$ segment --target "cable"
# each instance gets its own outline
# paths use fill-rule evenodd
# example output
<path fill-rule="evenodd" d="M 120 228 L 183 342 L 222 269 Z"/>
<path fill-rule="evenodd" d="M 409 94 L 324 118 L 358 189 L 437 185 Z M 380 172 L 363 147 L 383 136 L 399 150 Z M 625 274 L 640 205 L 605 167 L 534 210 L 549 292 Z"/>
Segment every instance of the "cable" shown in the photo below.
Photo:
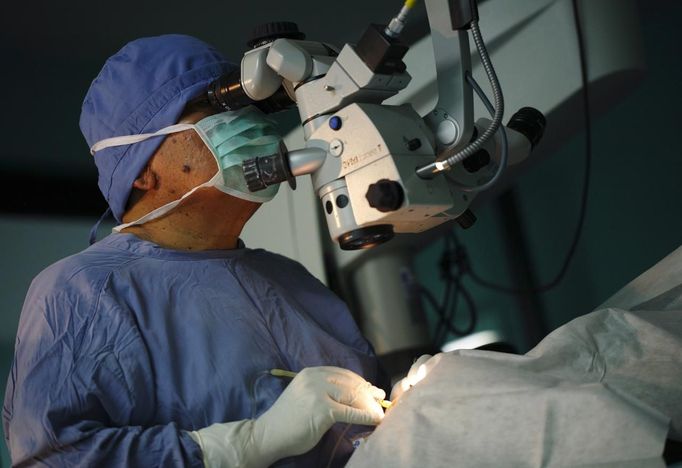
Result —
<path fill-rule="evenodd" d="M 578 0 L 572 0 L 572 4 L 579 51 L 579 57 L 581 68 L 582 95 L 585 131 L 585 151 L 584 178 L 579 215 L 573 238 L 563 262 L 558 272 L 552 280 L 545 284 L 536 288 L 519 289 L 497 284 L 483 279 L 470 269 L 470 274 L 473 280 L 480 285 L 500 292 L 512 294 L 541 293 L 551 290 L 561 282 L 566 274 L 574 256 L 583 230 L 586 216 L 590 183 L 592 155 L 592 130 L 588 81 L 586 50 L 579 8 Z"/>
<path fill-rule="evenodd" d="M 405 26 L 409 12 L 414 7 L 418 0 L 406 0 L 401 10 L 397 16 L 393 18 L 389 24 L 385 29 L 384 33 L 388 36 L 394 39 L 398 38 L 400 34 Z"/>
<path fill-rule="evenodd" d="M 467 186 L 451 179 L 449 181 L 459 189 L 465 192 L 476 192 L 486 190 L 494 185 L 499 179 L 506 168 L 508 161 L 508 140 L 505 126 L 501 125 L 498 130 L 500 131 L 502 139 L 502 148 L 499 165 L 493 177 L 483 184 L 476 186 Z M 490 101 L 472 75 L 467 71 L 465 75 L 467 81 L 474 90 L 483 103 L 486 108 L 493 117 L 494 115 L 494 109 Z"/>
<path fill-rule="evenodd" d="M 478 21 L 472 21 L 471 26 L 471 30 L 474 41 L 484 69 L 492 87 L 495 110 L 491 124 L 476 140 L 470 143 L 462 150 L 455 152 L 454 147 L 446 148 L 438 157 L 439 161 L 423 166 L 416 171 L 419 176 L 425 178 L 431 178 L 435 174 L 446 170 L 477 152 L 482 146 L 486 142 L 491 138 L 501 125 L 504 112 L 504 100 L 500 84 L 492 64 L 479 28 Z"/>
<path fill-rule="evenodd" d="M 418 284 L 418 291 L 426 300 L 437 315 L 438 320 L 434 334 L 434 344 L 438 347 L 445 339 L 448 333 L 458 336 L 468 335 L 475 329 L 478 319 L 478 311 L 472 296 L 462 283 L 463 276 L 468 272 L 468 268 L 463 268 L 464 262 L 460 262 L 460 257 L 467 255 L 460 243 L 455 239 L 454 249 L 450 246 L 451 237 L 446 237 L 444 249 L 440 259 L 441 278 L 447 282 L 441 303 L 437 301 L 432 292 Z M 453 323 L 458 307 L 458 300 L 461 295 L 464 299 L 469 313 L 469 320 L 465 328 L 457 328 Z M 453 273 L 453 265 L 456 269 Z"/>
<path fill-rule="evenodd" d="M 452 333 L 453 331 L 449 329 L 448 324 L 452 323 L 455 317 L 455 314 L 459 305 L 460 294 L 458 289 L 455 290 L 451 297 L 447 302 L 444 308 L 447 312 L 442 321 L 438 323 L 434 336 L 434 344 L 437 348 L 444 342 L 448 333 Z M 461 282 L 457 281 L 457 287 L 461 286 Z"/>
<path fill-rule="evenodd" d="M 442 340 L 447 332 L 457 335 L 463 336 L 471 333 L 477 324 L 478 316 L 477 308 L 473 299 L 467 288 L 464 287 L 462 280 L 469 271 L 468 266 L 466 250 L 460 245 L 455 237 L 454 249 L 450 248 L 450 243 L 448 238 L 446 238 L 445 248 L 441 256 L 440 264 L 442 277 L 446 280 L 448 286 L 454 285 L 453 298 L 445 297 L 443 306 L 444 318 L 441 322 L 442 324 Z M 461 293 L 469 311 L 469 322 L 465 328 L 459 329 L 452 325 L 456 311 L 458 307 L 458 300 Z M 449 287 L 446 287 L 446 293 L 453 290 Z M 454 275 L 452 271 L 453 264 L 456 268 Z"/>
<path fill-rule="evenodd" d="M 458 302 L 456 300 L 449 308 L 449 310 L 445 310 L 442 305 L 438 304 L 431 291 L 423 287 L 420 288 L 420 292 L 427 300 L 439 318 L 436 330 L 434 334 L 434 343 L 438 346 L 448 333 L 458 336 L 464 336 L 469 334 L 474 330 L 478 320 L 478 311 L 470 293 L 457 280 L 457 291 L 460 291 L 465 298 L 469 309 L 469 322 L 465 328 L 459 329 L 452 324 L 456 311 Z"/>

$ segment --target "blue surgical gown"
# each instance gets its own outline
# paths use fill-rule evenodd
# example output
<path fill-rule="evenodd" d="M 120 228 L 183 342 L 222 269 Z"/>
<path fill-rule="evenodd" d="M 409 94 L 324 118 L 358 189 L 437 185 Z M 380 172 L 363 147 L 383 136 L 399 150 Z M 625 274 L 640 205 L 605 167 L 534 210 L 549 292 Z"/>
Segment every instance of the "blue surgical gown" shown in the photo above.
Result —
<path fill-rule="evenodd" d="M 21 314 L 14 359 L 3 408 L 3 424 L 13 464 L 35 463 L 50 466 L 203 466 L 200 448 L 187 433 L 215 423 L 257 417 L 271 406 L 288 382 L 266 373 L 272 367 L 298 371 L 308 366 L 333 365 L 353 370 L 374 383 L 379 378 L 377 362 L 369 343 L 362 337 L 345 304 L 293 260 L 265 251 L 245 248 L 196 252 L 168 250 L 129 234 L 113 234 L 84 251 L 48 267 L 32 283 Z M 325 466 L 342 428 L 337 424 L 311 453 L 282 461 L 296 466 Z M 347 456 L 351 445 L 344 441 L 339 457 Z"/>

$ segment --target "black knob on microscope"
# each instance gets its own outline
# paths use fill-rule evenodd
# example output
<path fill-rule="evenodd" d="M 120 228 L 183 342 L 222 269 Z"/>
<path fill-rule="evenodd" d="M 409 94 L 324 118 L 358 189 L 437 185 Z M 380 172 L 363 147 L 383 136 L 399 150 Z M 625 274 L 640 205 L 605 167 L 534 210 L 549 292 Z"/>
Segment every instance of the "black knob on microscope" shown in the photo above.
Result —
<path fill-rule="evenodd" d="M 476 216 L 474 214 L 471 210 L 467 209 L 455 219 L 462 229 L 468 229 L 474 225 L 477 220 Z"/>
<path fill-rule="evenodd" d="M 288 151 L 283 141 L 280 141 L 279 149 L 277 153 L 253 158 L 243 161 L 242 166 L 243 174 L 248 187 L 251 192 L 259 191 L 273 185 L 288 181 L 289 185 L 292 190 L 296 189 L 296 182 L 295 178 L 291 172 L 288 160 Z"/>
<path fill-rule="evenodd" d="M 531 107 L 523 107 L 512 116 L 507 126 L 512 129 L 517 131 L 525 136 L 530 142 L 532 147 L 534 148 L 543 136 L 546 125 L 546 117 L 538 110 Z"/>
<path fill-rule="evenodd" d="M 366 194 L 366 198 L 370 206 L 382 212 L 396 211 L 402 206 L 405 197 L 403 189 L 400 183 L 386 179 L 382 179 L 377 182 L 369 186 Z"/>
<path fill-rule="evenodd" d="M 296 23 L 283 21 L 260 24 L 253 29 L 251 39 L 247 42 L 247 46 L 251 48 L 256 48 L 280 38 L 285 38 L 290 39 L 301 40 L 305 39 L 305 34 L 300 31 Z"/>
<path fill-rule="evenodd" d="M 242 164 L 242 168 L 245 180 L 246 180 L 247 186 L 250 191 L 253 192 L 259 191 L 268 187 L 264 182 L 261 177 L 258 158 L 251 158 L 253 159 L 245 160 Z"/>

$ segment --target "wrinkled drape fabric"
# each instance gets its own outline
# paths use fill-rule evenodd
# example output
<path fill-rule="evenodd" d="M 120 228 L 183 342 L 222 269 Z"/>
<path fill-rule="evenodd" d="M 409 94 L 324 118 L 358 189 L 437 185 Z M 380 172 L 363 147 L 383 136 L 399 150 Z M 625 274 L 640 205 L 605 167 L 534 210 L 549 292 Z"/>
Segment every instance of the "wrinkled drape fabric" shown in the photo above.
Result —
<path fill-rule="evenodd" d="M 353 370 L 375 383 L 379 373 L 372 349 L 359 332 L 345 305 L 296 262 L 266 251 L 243 248 L 221 251 L 188 252 L 165 249 L 129 234 L 113 234 L 93 246 L 46 269 L 32 283 L 22 311 L 13 366 L 9 377 L 3 412 L 4 429 L 14 464 L 40 461 L 49 466 L 202 466 L 201 450 L 185 431 L 194 430 L 216 423 L 256 417 L 271 406 L 288 382 L 264 373 L 273 367 L 298 371 L 308 366 L 333 365 Z M 336 428 L 311 453 L 288 461 L 297 466 L 324 466 L 343 426 Z M 338 458 L 348 457 L 350 445 L 342 443 Z"/>
<path fill-rule="evenodd" d="M 428 375 L 395 403 L 373 435 L 353 455 L 348 466 L 354 468 L 383 466 L 476 467 L 561 467 L 570 466 L 629 467 L 664 467 L 662 455 L 666 437 L 682 441 L 682 252 L 680 248 L 627 286 L 597 310 L 558 328 L 527 354 L 521 356 L 494 352 L 462 350 L 437 355 Z"/>

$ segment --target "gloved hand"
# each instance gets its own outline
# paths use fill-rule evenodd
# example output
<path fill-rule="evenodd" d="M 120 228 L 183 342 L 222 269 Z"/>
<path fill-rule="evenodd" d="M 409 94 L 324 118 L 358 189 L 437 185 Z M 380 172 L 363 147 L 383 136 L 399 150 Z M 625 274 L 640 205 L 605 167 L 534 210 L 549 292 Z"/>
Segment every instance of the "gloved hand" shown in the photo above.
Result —
<path fill-rule="evenodd" d="M 433 356 L 426 354 L 419 357 L 410 368 L 406 377 L 397 382 L 393 387 L 391 393 L 390 400 L 393 401 L 400 397 L 403 393 L 409 389 L 424 378 L 430 371 L 441 359 L 442 353 L 440 353 Z"/>
<path fill-rule="evenodd" d="M 246 420 L 214 425 L 189 433 L 201 447 L 204 457 L 204 463 L 207 468 L 221 467 L 265 467 L 282 458 L 301 454 L 311 450 L 335 422 L 368 425 L 376 425 L 382 420 L 384 413 L 377 400 L 385 399 L 385 392 L 366 381 L 360 376 L 349 370 L 333 367 L 313 367 L 302 370 L 291 382 L 269 410 L 255 420 Z"/>

